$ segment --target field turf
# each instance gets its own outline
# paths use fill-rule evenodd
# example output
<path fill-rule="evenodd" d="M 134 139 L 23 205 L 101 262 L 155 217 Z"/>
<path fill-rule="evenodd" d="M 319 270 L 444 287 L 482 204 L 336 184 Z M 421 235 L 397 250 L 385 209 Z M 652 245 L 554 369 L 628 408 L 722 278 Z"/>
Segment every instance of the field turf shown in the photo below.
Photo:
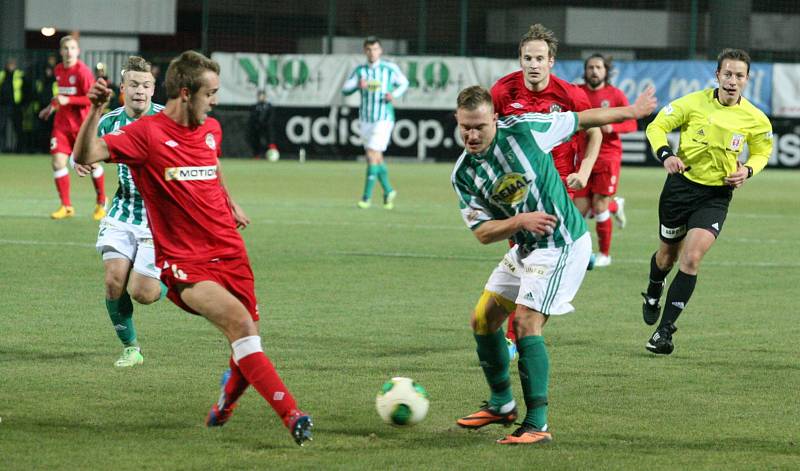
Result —
<path fill-rule="evenodd" d="M 267 404 L 251 389 L 225 428 L 207 430 L 202 421 L 218 394 L 218 378 L 227 364 L 228 348 L 221 334 L 202 318 L 188 315 L 167 301 L 136 307 L 135 320 L 146 361 L 142 366 L 122 371 L 111 366 L 121 350 L 103 305 L 102 264 L 94 249 L 98 225 L 90 217 L 93 200 L 91 181 L 73 176 L 73 200 L 78 216 L 65 222 L 48 219 L 58 204 L 47 156 L 0 156 L 0 469 L 178 470 L 183 469 L 612 469 L 796 469 L 800 468 L 800 363 L 798 305 L 800 261 L 800 173 L 768 169 L 737 190 L 722 235 L 703 262 L 694 296 L 679 322 L 673 355 L 658 358 L 643 349 L 652 329 L 642 323 L 640 291 L 645 288 L 649 259 L 657 244 L 657 200 L 664 176 L 659 169 L 624 168 L 620 193 L 627 199 L 628 228 L 614 231 L 612 266 L 589 272 L 574 303 L 576 313 L 549 321 L 545 333 L 551 361 L 550 424 L 555 442 L 541 447 L 502 447 L 493 441 L 512 429 L 492 428 L 473 433 L 456 428 L 453 420 L 477 409 L 488 394 L 467 320 L 485 280 L 505 250 L 503 242 L 483 247 L 463 225 L 449 180 L 452 164 L 389 163 L 390 175 L 399 193 L 394 211 L 384 211 L 378 203 L 368 210 L 357 209 L 365 165 L 353 163 L 224 161 L 224 171 L 232 194 L 254 221 L 243 233 L 255 273 L 265 350 L 316 425 L 313 443 L 298 449 Z M 412 429 L 396 429 L 380 423 L 373 400 L 384 380 L 395 375 L 410 376 L 426 387 L 432 397 L 428 419 Z M 113 167 L 107 166 L 108 193 L 116 190 Z M 516 397 L 522 399 L 515 365 L 511 365 Z"/>

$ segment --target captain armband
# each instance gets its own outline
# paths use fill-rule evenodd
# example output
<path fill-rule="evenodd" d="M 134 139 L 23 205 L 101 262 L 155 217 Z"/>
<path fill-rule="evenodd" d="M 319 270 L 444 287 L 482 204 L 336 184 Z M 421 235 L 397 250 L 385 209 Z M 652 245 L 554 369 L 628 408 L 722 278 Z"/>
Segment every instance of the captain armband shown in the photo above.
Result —
<path fill-rule="evenodd" d="M 655 153 L 657 159 L 663 164 L 666 159 L 675 155 L 670 146 L 666 145 L 658 149 Z"/>

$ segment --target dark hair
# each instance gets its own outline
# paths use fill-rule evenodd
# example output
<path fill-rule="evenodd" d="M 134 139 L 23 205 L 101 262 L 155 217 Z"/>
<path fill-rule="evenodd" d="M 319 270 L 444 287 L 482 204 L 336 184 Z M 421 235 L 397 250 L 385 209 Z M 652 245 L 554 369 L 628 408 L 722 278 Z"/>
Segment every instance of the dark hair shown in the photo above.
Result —
<path fill-rule="evenodd" d="M 171 61 L 168 67 L 165 78 L 165 85 L 168 99 L 173 99 L 179 97 L 181 88 L 188 88 L 191 94 L 196 93 L 202 85 L 201 78 L 203 72 L 211 71 L 219 75 L 220 69 L 219 64 L 215 61 L 195 51 L 190 50 L 184 52 L 179 56 Z"/>
<path fill-rule="evenodd" d="M 538 40 L 544 41 L 548 46 L 550 58 L 555 58 L 557 53 L 558 41 L 553 32 L 542 25 L 537 23 L 531 26 L 530 27 L 526 34 L 523 35 L 519 43 L 519 52 L 521 55 L 522 49 L 527 42 Z"/>
<path fill-rule="evenodd" d="M 606 71 L 606 75 L 604 79 L 604 83 L 608 84 L 609 80 L 610 74 L 613 68 L 612 58 L 604 56 L 599 53 L 594 53 L 585 59 L 583 66 L 584 70 L 584 81 L 588 82 L 586 79 L 586 68 L 590 60 L 595 59 L 601 59 L 603 63 L 604 67 Z"/>
<path fill-rule="evenodd" d="M 747 64 L 747 72 L 749 76 L 751 59 L 748 53 L 741 49 L 726 48 L 718 55 L 717 60 L 717 72 L 721 71 L 722 62 L 725 60 L 732 60 L 741 61 Z"/>
<path fill-rule="evenodd" d="M 488 104 L 493 112 L 493 102 L 491 94 L 486 88 L 477 85 L 466 88 L 460 91 L 457 98 L 457 109 L 475 110 L 484 104 Z"/>
<path fill-rule="evenodd" d="M 364 40 L 363 45 L 364 49 L 365 48 L 374 44 L 376 44 L 380 45 L 381 43 L 378 37 L 374 36 L 369 36 Z"/>

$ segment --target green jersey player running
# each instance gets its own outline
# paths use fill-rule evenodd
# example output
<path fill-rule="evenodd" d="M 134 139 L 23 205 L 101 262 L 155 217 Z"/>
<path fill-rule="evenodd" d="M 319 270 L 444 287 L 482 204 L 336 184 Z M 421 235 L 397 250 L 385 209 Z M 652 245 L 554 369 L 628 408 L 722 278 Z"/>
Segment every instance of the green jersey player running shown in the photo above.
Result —
<path fill-rule="evenodd" d="M 153 237 L 149 228 L 143 200 L 136 187 L 129 169 L 125 164 L 118 164 L 118 175 L 119 185 L 107 216 L 101 221 L 96 247 L 102 256 L 105 269 L 105 303 L 115 331 L 123 346 L 123 353 L 115 363 L 115 367 L 130 367 L 144 362 L 132 318 L 133 312 L 132 299 L 141 304 L 150 304 L 160 299 L 165 293 L 164 285 L 159 281 L 160 271 L 155 265 Z M 125 105 L 106 114 L 99 121 L 98 136 L 113 133 L 143 116 L 157 113 L 164 109 L 162 105 L 152 103 L 155 81 L 151 71 L 151 65 L 141 57 L 131 56 L 123 70 L 120 91 L 125 94 Z M 86 171 L 87 167 L 77 165 L 76 170 L 80 174 Z"/>
<path fill-rule="evenodd" d="M 463 89 L 458 96 L 456 118 L 465 149 L 454 169 L 451 180 L 458 197 L 463 219 L 478 240 L 485 244 L 513 239 L 515 243 L 491 274 L 472 315 L 471 322 L 480 363 L 490 388 L 490 399 L 480 410 L 457 421 L 458 426 L 475 429 L 494 423 L 509 425 L 517 419 L 517 405 L 513 398 L 509 373 L 509 354 L 502 326 L 510 312 L 516 310 L 515 330 L 519 355 L 518 367 L 527 412 L 521 426 L 511 434 L 497 440 L 501 444 L 545 443 L 552 440 L 547 421 L 549 360 L 542 334 L 543 328 L 550 316 L 566 314 L 574 310 L 571 302 L 580 287 L 592 249 L 592 243 L 583 218 L 570 199 L 551 158 L 550 151 L 580 130 L 649 115 L 657 105 L 651 88 L 643 93 L 632 106 L 587 110 L 576 113 L 526 114 L 498 119 L 489 91 L 478 86 Z"/>

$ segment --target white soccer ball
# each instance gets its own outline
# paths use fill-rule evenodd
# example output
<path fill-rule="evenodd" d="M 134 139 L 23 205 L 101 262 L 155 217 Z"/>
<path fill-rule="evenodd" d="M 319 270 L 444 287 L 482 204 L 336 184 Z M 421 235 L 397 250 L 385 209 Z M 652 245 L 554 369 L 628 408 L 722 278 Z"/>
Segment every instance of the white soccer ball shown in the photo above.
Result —
<path fill-rule="evenodd" d="M 386 423 L 396 426 L 410 426 L 420 422 L 425 418 L 429 407 L 429 395 L 423 387 L 409 378 L 403 377 L 395 377 L 384 383 L 376 398 L 376 408 L 379 415 Z"/>
<path fill-rule="evenodd" d="M 266 154 L 267 160 L 270 162 L 276 162 L 278 161 L 280 157 L 280 152 L 276 149 L 269 149 Z"/>

